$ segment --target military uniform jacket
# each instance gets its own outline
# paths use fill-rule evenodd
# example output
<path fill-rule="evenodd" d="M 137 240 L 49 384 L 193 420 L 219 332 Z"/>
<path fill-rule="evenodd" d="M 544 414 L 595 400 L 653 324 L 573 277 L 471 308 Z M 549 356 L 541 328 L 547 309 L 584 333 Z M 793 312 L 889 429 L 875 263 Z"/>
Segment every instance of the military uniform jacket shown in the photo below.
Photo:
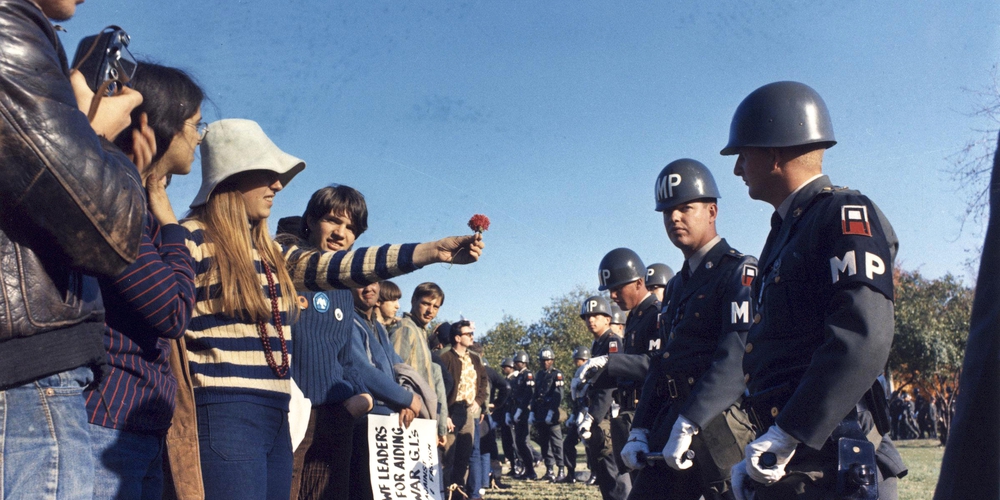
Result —
<path fill-rule="evenodd" d="M 548 370 L 542 370 L 538 372 L 535 377 L 535 384 L 532 402 L 531 409 L 535 414 L 536 421 L 543 421 L 549 411 L 554 411 L 557 419 L 559 414 L 559 408 L 563 399 L 565 380 L 563 373 L 555 368 Z"/>
<path fill-rule="evenodd" d="M 757 302 L 756 313 L 748 335 L 743 364 L 751 401 L 765 401 L 778 426 L 810 447 L 819 450 L 838 425 L 872 387 L 886 363 L 894 331 L 892 268 L 898 242 L 888 221 L 868 198 L 857 192 L 831 186 L 829 179 L 825 175 L 804 186 L 796 195 L 780 227 L 773 228 L 760 258 L 760 274 L 753 284 L 753 297 Z"/>
<path fill-rule="evenodd" d="M 659 335 L 657 328 L 657 319 L 661 305 L 654 294 L 649 294 L 642 302 L 631 311 L 628 317 L 624 334 L 624 353 L 610 354 L 606 368 L 608 373 L 618 380 L 618 388 L 623 389 L 632 389 L 638 391 L 646 377 L 650 359 L 655 356 L 663 347 L 663 340 Z"/>
<path fill-rule="evenodd" d="M 598 424 L 609 416 L 613 400 L 612 396 L 617 383 L 611 375 L 605 371 L 596 377 L 589 385 L 586 396 L 588 400 L 588 412 L 594 420 L 593 424 Z M 592 356 L 612 355 L 620 352 L 623 348 L 623 340 L 609 329 L 598 339 L 593 342 L 591 350 Z"/>
<path fill-rule="evenodd" d="M 513 415 L 520 408 L 525 417 L 530 410 L 535 386 L 535 375 L 526 367 L 516 376 L 516 380 L 512 392 L 512 397 L 514 400 L 510 410 Z"/>
<path fill-rule="evenodd" d="M 708 251 L 699 267 L 686 280 L 680 273 L 671 279 L 666 288 L 660 320 L 660 332 L 667 342 L 662 354 L 652 359 L 635 415 L 635 426 L 650 429 L 657 415 L 670 407 L 671 401 L 663 392 L 667 377 L 674 380 L 675 387 L 680 386 L 679 413 L 702 428 L 739 398 L 745 390 L 742 367 L 742 361 L 746 335 L 752 322 L 751 284 L 757 273 L 757 258 L 737 252 L 723 239 Z M 671 420 L 663 425 L 674 425 Z"/>

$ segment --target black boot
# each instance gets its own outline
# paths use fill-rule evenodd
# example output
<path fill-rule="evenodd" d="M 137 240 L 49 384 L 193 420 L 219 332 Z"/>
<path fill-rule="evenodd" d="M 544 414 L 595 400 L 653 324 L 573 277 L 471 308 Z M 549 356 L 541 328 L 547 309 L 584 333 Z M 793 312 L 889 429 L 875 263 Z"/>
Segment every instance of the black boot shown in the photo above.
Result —
<path fill-rule="evenodd" d="M 594 474 L 592 470 L 588 479 L 587 479 L 585 484 L 588 486 L 592 486 L 596 485 L 597 481 L 596 474 Z"/>
<path fill-rule="evenodd" d="M 547 481 L 551 482 L 555 479 L 555 475 L 554 477 L 551 467 L 546 466 L 546 473 L 542 477 L 537 479 L 543 481 Z"/>
<path fill-rule="evenodd" d="M 577 482 L 575 476 L 575 471 L 567 471 L 560 467 L 560 472 L 555 481 L 553 482 L 558 483 L 572 484 Z"/>

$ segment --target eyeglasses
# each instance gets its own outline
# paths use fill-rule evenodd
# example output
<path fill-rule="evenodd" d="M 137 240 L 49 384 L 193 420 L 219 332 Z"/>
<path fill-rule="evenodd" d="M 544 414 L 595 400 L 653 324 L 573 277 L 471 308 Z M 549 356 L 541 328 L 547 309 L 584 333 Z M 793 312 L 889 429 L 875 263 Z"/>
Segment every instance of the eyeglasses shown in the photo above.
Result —
<path fill-rule="evenodd" d="M 474 336 L 474 331 L 469 331 L 471 332 L 464 332 L 459 335 L 463 336 L 467 336 L 472 337 Z"/>
<path fill-rule="evenodd" d="M 203 141 L 208 131 L 208 124 L 204 122 L 199 122 L 193 125 L 185 121 L 185 125 L 191 126 L 195 128 L 198 134 L 198 140 Z"/>

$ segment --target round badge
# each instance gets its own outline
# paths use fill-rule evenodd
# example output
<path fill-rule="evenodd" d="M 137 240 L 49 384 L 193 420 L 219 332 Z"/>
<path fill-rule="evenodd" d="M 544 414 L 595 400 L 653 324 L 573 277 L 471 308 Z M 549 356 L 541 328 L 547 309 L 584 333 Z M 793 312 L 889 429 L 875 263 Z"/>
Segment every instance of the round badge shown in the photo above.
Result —
<path fill-rule="evenodd" d="M 306 310 L 308 307 L 309 302 L 308 301 L 306 297 L 299 295 L 297 298 L 298 305 L 301 311 L 302 310 Z"/>
<path fill-rule="evenodd" d="M 321 313 L 325 313 L 329 309 L 330 303 L 330 299 L 326 294 L 322 292 L 317 292 L 313 297 L 313 305 L 317 311 Z"/>
<path fill-rule="evenodd" d="M 336 308 L 334 312 L 335 318 L 339 321 L 343 320 L 343 313 L 340 308 Z"/>

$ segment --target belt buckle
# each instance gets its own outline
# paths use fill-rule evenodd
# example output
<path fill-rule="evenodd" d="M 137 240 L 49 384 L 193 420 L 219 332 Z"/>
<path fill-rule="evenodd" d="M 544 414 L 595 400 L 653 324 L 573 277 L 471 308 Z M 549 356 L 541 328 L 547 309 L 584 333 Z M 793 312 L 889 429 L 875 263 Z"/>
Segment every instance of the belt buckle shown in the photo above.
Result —
<path fill-rule="evenodd" d="M 674 378 L 667 378 L 667 386 L 669 394 L 672 399 L 678 399 L 678 392 Z"/>

